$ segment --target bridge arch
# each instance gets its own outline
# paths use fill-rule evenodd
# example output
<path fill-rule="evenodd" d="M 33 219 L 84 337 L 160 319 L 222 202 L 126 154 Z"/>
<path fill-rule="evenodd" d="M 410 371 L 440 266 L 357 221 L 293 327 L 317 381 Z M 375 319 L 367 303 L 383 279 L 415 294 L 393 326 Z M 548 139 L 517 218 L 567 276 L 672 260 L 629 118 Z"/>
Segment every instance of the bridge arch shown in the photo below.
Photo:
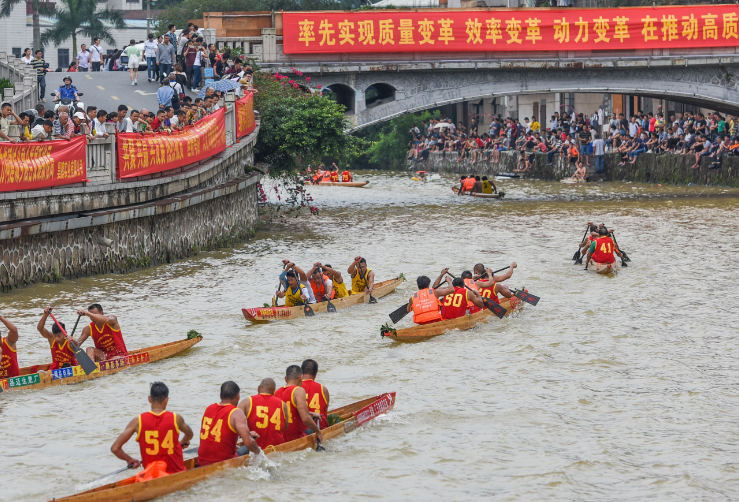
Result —
<path fill-rule="evenodd" d="M 326 97 L 335 101 L 339 104 L 345 106 L 347 113 L 353 113 L 355 110 L 355 91 L 351 86 L 340 83 L 333 83 L 323 87 L 321 94 Z"/>
<path fill-rule="evenodd" d="M 396 88 L 392 85 L 385 83 L 373 83 L 364 90 L 365 100 L 365 108 L 370 108 L 394 101 L 395 101 L 396 92 Z"/>
<path fill-rule="evenodd" d="M 465 68 L 453 68 L 438 62 L 426 72 L 418 63 L 406 66 L 334 68 L 324 66 L 314 73 L 309 67 L 302 70 L 313 77 L 312 81 L 318 83 L 338 82 L 353 88 L 357 96 L 355 111 L 351 115 L 352 126 L 350 132 L 406 114 L 460 102 L 515 95 L 557 93 L 593 93 L 634 95 L 675 101 L 739 115 L 739 64 L 686 63 L 684 59 L 681 65 L 668 60 L 661 66 L 644 66 L 613 67 L 587 67 L 579 65 L 552 68 L 543 63 L 539 67 L 527 61 L 525 66 L 483 67 L 480 62 Z M 371 87 L 377 89 L 378 81 L 394 91 L 393 100 L 376 99 L 363 108 L 362 94 Z"/>

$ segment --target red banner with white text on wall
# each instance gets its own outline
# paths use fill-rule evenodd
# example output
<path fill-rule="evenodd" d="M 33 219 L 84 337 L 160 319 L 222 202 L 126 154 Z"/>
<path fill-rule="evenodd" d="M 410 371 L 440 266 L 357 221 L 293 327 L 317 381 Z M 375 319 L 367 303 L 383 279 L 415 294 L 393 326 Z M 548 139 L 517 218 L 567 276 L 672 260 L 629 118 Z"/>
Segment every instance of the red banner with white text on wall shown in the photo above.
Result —
<path fill-rule="evenodd" d="M 237 138 L 240 138 L 254 131 L 256 126 L 254 111 L 254 102 L 253 93 L 247 92 L 245 96 L 236 101 L 236 126 Z"/>
<path fill-rule="evenodd" d="M 597 9 L 546 9 L 460 10 L 442 9 L 411 11 L 405 10 L 341 12 L 283 12 L 284 54 L 385 53 L 418 52 L 455 52 L 488 51 L 492 52 L 663 49 L 739 46 L 739 5 L 695 5 L 682 6 Z"/>
<path fill-rule="evenodd" d="M 170 133 L 159 133 L 152 135 L 143 135 L 139 133 L 117 133 L 118 179 L 140 176 L 175 169 L 210 157 L 226 149 L 225 118 L 225 107 L 221 109 L 202 119 L 195 124 L 183 130 Z"/>
<path fill-rule="evenodd" d="M 0 142 L 0 192 L 37 189 L 82 182 L 86 180 L 86 137 L 78 136 L 69 141 L 62 140 L 24 143 Z"/>

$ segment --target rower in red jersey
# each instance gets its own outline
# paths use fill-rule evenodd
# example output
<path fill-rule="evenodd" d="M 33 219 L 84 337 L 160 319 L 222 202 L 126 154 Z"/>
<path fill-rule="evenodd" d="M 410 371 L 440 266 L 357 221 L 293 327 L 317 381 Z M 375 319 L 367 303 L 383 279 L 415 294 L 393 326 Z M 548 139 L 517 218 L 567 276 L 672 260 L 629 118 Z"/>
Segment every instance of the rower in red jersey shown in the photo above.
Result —
<path fill-rule="evenodd" d="M 145 469 L 154 462 L 165 462 L 167 475 L 185 471 L 183 455 L 183 449 L 188 447 L 193 436 L 193 432 L 181 415 L 166 410 L 169 391 L 166 385 L 161 382 L 154 382 L 151 386 L 149 400 L 151 404 L 151 411 L 142 414 L 132 419 L 111 447 L 112 453 L 134 468 L 143 465 Z M 140 446 L 141 461 L 134 459 L 122 450 L 122 446 L 132 437 L 136 432 L 136 440 Z M 184 433 L 184 437 L 180 439 L 180 433 Z"/>
<path fill-rule="evenodd" d="M 301 364 L 302 378 L 302 387 L 306 392 L 308 407 L 311 412 L 320 415 L 320 428 L 324 428 L 328 427 L 327 413 L 330 399 L 328 389 L 315 381 L 318 371 L 318 365 L 316 361 L 311 359 L 307 359 Z"/>
<path fill-rule="evenodd" d="M 499 282 L 499 276 L 493 274 L 490 269 L 486 269 L 476 282 L 482 297 L 487 298 L 496 303 L 499 303 L 498 293 L 499 294 L 507 298 L 511 298 L 514 296 L 510 289 Z M 517 266 L 514 261 L 509 270 L 510 271 Z M 503 280 L 510 277 L 510 274 L 503 274 Z"/>
<path fill-rule="evenodd" d="M 265 449 L 271 446 L 277 446 L 284 443 L 284 432 L 286 428 L 287 407 L 285 403 L 274 395 L 276 384 L 271 378 L 264 378 L 258 388 L 258 394 L 243 400 L 238 406 L 244 413 L 247 419 L 249 430 L 254 431 L 260 436 L 255 441 L 260 448 Z"/>
<path fill-rule="evenodd" d="M 466 287 L 480 294 L 480 291 L 476 283 L 473 279 L 472 272 L 468 271 L 463 271 L 461 277 L 463 280 Z M 469 314 L 473 314 L 483 309 L 478 307 L 469 300 L 468 299 L 467 306 Z"/>
<path fill-rule="evenodd" d="M 353 178 L 350 172 L 351 171 L 346 170 L 341 173 L 341 182 L 352 182 L 353 180 Z"/>
<path fill-rule="evenodd" d="M 0 315 L 0 321 L 4 324 L 8 331 L 7 336 L 1 338 L 0 345 L 0 378 L 7 378 L 19 376 L 20 372 L 17 357 L 17 349 L 18 331 L 14 324 L 7 320 L 4 316 Z"/>
<path fill-rule="evenodd" d="M 465 315 L 468 308 L 468 302 L 479 308 L 483 308 L 484 306 L 478 293 L 465 288 L 464 281 L 460 276 L 453 280 L 452 285 L 455 291 L 451 294 L 448 294 L 442 304 L 441 311 L 442 319 L 447 320 L 454 319 Z"/>
<path fill-rule="evenodd" d="M 447 277 L 447 285 L 441 287 L 437 283 L 434 287 L 430 287 L 431 283 L 430 279 L 426 276 L 418 276 L 417 281 L 418 291 L 410 298 L 407 309 L 408 312 L 413 312 L 413 322 L 419 325 L 423 325 L 441 321 L 440 307 L 439 298 L 443 297 L 453 292 L 451 285 L 451 279 Z M 448 269 L 444 269 L 436 282 L 440 283 L 442 279 L 446 276 Z"/>
<path fill-rule="evenodd" d="M 330 170 L 330 181 L 333 182 L 341 182 L 340 177 L 338 171 L 338 167 L 334 162 L 331 169 Z"/>
<path fill-rule="evenodd" d="M 77 361 L 70 343 L 74 339 L 70 336 L 65 337 L 59 326 L 54 322 L 50 333 L 45 327 L 45 324 L 51 311 L 52 307 L 45 307 L 44 313 L 37 326 L 37 330 L 49 342 L 52 356 L 52 362 L 49 371 L 61 368 L 69 367 L 78 365 Z M 61 327 L 66 330 L 64 323 L 60 323 Z"/>
<path fill-rule="evenodd" d="M 287 404 L 287 428 L 283 434 L 285 443 L 306 436 L 305 429 L 309 429 L 316 433 L 316 437 L 318 441 L 323 441 L 323 437 L 314 419 L 321 418 L 320 414 L 309 411 L 307 403 L 307 395 L 305 390 L 301 387 L 302 379 L 302 371 L 300 366 L 292 365 L 287 368 L 285 379 L 286 385 L 275 392 L 275 396 L 279 398 Z"/>
<path fill-rule="evenodd" d="M 620 253 L 616 248 L 614 241 L 609 235 L 608 229 L 604 226 L 599 228 L 599 238 L 592 243 L 588 251 L 587 259 L 585 269 L 587 270 L 589 264 L 592 258 L 593 262 L 604 264 L 611 264 L 615 263 L 614 253 L 618 253 L 621 257 Z"/>
<path fill-rule="evenodd" d="M 206 408 L 201 423 L 200 444 L 198 450 L 198 463 L 200 467 L 243 455 L 250 451 L 258 455 L 261 450 L 250 434 L 246 417 L 243 411 L 237 407 L 240 399 L 240 388 L 234 381 L 228 381 L 222 384 L 220 392 L 221 402 L 212 404 Z M 237 442 L 240 435 L 245 445 L 237 450 Z"/>
<path fill-rule="evenodd" d="M 87 355 L 96 362 L 128 355 L 127 349 L 122 336 L 121 328 L 115 315 L 105 315 L 102 307 L 98 304 L 91 304 L 87 311 L 83 310 L 78 310 L 79 315 L 88 316 L 92 322 L 84 328 L 79 339 L 76 342 L 79 347 L 86 339 L 91 336 L 96 347 L 87 347 Z"/>

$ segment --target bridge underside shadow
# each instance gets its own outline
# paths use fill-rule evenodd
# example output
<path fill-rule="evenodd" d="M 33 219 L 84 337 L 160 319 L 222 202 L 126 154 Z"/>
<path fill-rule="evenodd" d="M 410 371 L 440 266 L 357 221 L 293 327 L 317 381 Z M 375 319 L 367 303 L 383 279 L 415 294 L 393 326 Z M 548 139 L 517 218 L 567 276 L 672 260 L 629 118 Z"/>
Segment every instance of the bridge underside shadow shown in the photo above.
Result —
<path fill-rule="evenodd" d="M 362 72 L 347 74 L 313 74 L 313 82 L 326 86 L 338 84 L 354 89 L 354 107 L 350 116 L 353 131 L 406 114 L 459 102 L 522 94 L 537 94 L 567 92 L 625 94 L 677 101 L 739 116 L 739 65 L 685 67 L 677 66 L 654 68 L 552 69 L 478 69 L 431 71 L 404 71 Z M 395 88 L 394 100 L 367 109 L 364 105 L 363 89 L 379 83 Z"/>

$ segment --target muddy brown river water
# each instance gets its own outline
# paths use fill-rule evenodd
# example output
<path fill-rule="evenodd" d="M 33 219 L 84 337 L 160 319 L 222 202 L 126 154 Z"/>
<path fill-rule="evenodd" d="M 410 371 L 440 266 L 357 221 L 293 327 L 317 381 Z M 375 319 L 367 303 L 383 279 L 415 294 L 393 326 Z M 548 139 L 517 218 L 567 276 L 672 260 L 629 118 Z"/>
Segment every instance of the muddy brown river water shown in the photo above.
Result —
<path fill-rule="evenodd" d="M 366 172 L 356 177 L 372 182 L 364 189 L 310 187 L 321 214 L 262 229 L 248 244 L 124 275 L 110 275 L 31 286 L 0 296 L 1 312 L 20 328 L 19 361 L 22 367 L 49 359 L 48 343 L 34 330 L 43 307 L 51 302 L 67 326 L 74 324 L 73 308 L 98 302 L 119 318 L 129 350 L 180 339 L 192 328 L 205 335 L 202 342 L 183 355 L 91 381 L 39 391 L 4 393 L 0 397 L 0 501 L 45 501 L 91 487 L 86 482 L 124 466 L 108 449 L 130 418 L 148 409 L 148 384 L 160 379 L 170 386 L 169 410 L 179 412 L 197 432 L 204 407 L 217 401 L 220 383 L 233 378 L 242 388 L 242 396 L 253 394 L 264 376 L 282 382 L 285 367 L 311 357 L 320 363 L 319 381 L 330 389 L 332 408 L 387 391 L 398 391 L 395 410 L 352 433 L 327 443 L 325 453 L 310 451 L 273 456 L 259 465 L 222 473 L 190 489 L 161 499 L 170 501 L 317 500 L 558 500 L 734 500 L 739 498 L 739 392 L 737 386 L 737 271 L 733 265 L 739 252 L 735 218 L 739 204 L 739 190 L 612 183 L 572 186 L 536 181 L 499 181 L 507 196 L 501 201 L 455 197 L 448 188 L 455 178 L 444 175 L 431 182 L 413 182 L 407 174 Z M 495 269 L 518 262 L 510 286 L 525 286 L 542 300 L 510 317 L 413 345 L 382 340 L 378 329 L 413 292 L 417 275 L 436 276 L 445 265 L 458 273 L 481 261 Z M 379 303 L 287 322 L 249 325 L 239 309 L 263 305 L 273 295 L 282 257 L 307 267 L 317 260 L 345 269 L 357 254 L 365 256 L 379 281 L 404 273 L 409 280 Z M 589 219 L 613 226 L 633 262 L 614 277 L 587 273 L 570 261 Z M 138 458 L 138 446 L 133 440 L 124 449 Z M 410 315 L 399 326 L 411 326 Z"/>

